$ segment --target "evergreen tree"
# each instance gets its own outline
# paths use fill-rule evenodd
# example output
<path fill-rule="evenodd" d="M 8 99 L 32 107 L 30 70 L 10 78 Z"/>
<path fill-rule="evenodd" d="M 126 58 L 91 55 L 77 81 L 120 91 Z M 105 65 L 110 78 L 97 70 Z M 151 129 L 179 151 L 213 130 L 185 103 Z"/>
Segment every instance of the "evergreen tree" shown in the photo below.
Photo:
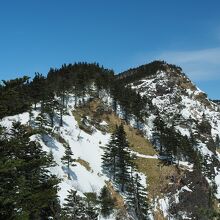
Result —
<path fill-rule="evenodd" d="M 146 100 L 143 99 L 139 93 L 137 93 L 133 101 L 132 102 L 132 110 L 135 116 L 136 121 L 136 125 L 137 129 L 139 129 L 140 131 L 141 127 L 140 124 L 143 122 L 144 108 Z"/>
<path fill-rule="evenodd" d="M 121 124 L 118 128 L 117 126 L 115 131 L 112 135 L 109 144 L 106 146 L 103 157 L 102 156 L 103 163 L 102 165 L 105 173 L 111 178 L 113 177 L 113 179 L 118 186 L 122 192 L 125 192 L 126 188 L 125 190 L 126 185 L 129 181 L 130 175 L 130 167 L 134 165 L 133 160 L 133 158 L 130 152 L 129 146 L 124 129 L 123 125 Z"/>
<path fill-rule="evenodd" d="M 132 175 L 131 180 L 129 186 L 130 186 L 129 188 L 127 200 L 129 208 L 130 208 L 130 212 L 133 212 L 135 217 L 139 220 L 145 220 L 149 219 L 148 216 L 148 209 L 147 196 L 146 189 L 142 186 L 140 177 L 137 173 L 134 178 Z"/>
<path fill-rule="evenodd" d="M 53 127 L 54 127 L 54 122 L 55 110 L 58 109 L 59 104 L 55 99 L 54 101 L 54 97 L 50 99 L 46 102 L 45 107 L 45 111 L 48 115 L 50 119 L 50 126 Z"/>
<path fill-rule="evenodd" d="M 130 175 L 129 170 L 131 163 L 132 159 L 129 148 L 129 144 L 127 140 L 123 125 L 121 124 L 118 128 L 116 134 L 116 140 L 117 140 L 116 144 L 118 149 L 117 151 L 116 168 L 115 179 L 116 183 L 120 186 L 120 190 L 124 193 L 126 189 L 125 188 L 130 179 Z"/>
<path fill-rule="evenodd" d="M 46 113 L 41 111 L 36 118 L 35 122 L 38 128 L 43 132 L 47 131 L 46 130 L 46 128 L 49 124 L 48 119 L 48 117 Z"/>
<path fill-rule="evenodd" d="M 160 149 L 159 148 L 160 153 L 163 153 L 164 143 L 164 133 L 165 125 L 163 121 L 159 115 L 159 113 L 157 113 L 157 115 L 154 121 L 154 124 L 156 132 L 154 134 L 154 141 L 153 139 L 154 144 L 159 145 Z"/>
<path fill-rule="evenodd" d="M 220 146 L 220 139 L 218 133 L 216 136 L 215 142 L 216 148 L 219 148 Z"/>
<path fill-rule="evenodd" d="M 47 97 L 47 91 L 48 87 L 47 84 L 46 79 L 43 75 L 39 73 L 35 73 L 35 76 L 30 84 L 31 92 L 31 96 L 34 103 L 35 109 L 36 111 L 36 104 L 41 101 L 41 110 L 43 110 L 45 101 L 46 101 Z"/>
<path fill-rule="evenodd" d="M 65 153 L 63 157 L 61 159 L 63 163 L 67 165 L 68 173 L 68 179 L 70 179 L 70 166 L 74 166 L 76 165 L 72 163 L 76 161 L 76 160 L 72 158 L 73 154 L 73 153 L 69 145 L 67 144 L 65 147 Z"/>
<path fill-rule="evenodd" d="M 85 209 L 85 205 L 83 201 L 83 198 L 78 195 L 77 196 L 77 191 L 73 190 L 71 190 L 67 192 L 69 193 L 66 199 L 65 200 L 64 206 L 62 210 L 62 212 L 61 219 L 66 220 L 77 220 L 86 219 Z"/>
<path fill-rule="evenodd" d="M 86 218 L 84 219 L 89 220 L 98 220 L 98 207 L 97 209 L 98 202 L 96 193 L 85 193 L 86 198 L 85 198 L 84 202 L 85 200 L 85 210 Z"/>
<path fill-rule="evenodd" d="M 101 206 L 101 213 L 103 217 L 107 217 L 113 212 L 114 206 L 114 201 L 111 195 L 111 193 L 106 186 L 104 186 L 101 191 L 99 198 Z"/>
<path fill-rule="evenodd" d="M 2 192 L 0 198 L 0 219 L 12 219 L 16 218 L 25 219 L 45 219 L 49 217 L 56 217 L 58 214 L 59 206 L 57 198 L 57 189 L 58 179 L 49 173 L 48 168 L 54 165 L 51 157 L 50 157 L 42 150 L 40 145 L 29 140 L 31 133 L 31 129 L 19 123 L 14 123 L 11 132 L 12 137 L 6 141 L 1 145 L 2 155 L 0 166 L 0 183 Z"/>
<path fill-rule="evenodd" d="M 118 149 L 116 137 L 116 132 L 118 128 L 116 125 L 116 131 L 112 134 L 109 142 L 105 148 L 104 153 L 104 155 L 102 157 L 102 162 L 103 172 L 107 174 L 108 176 L 109 177 L 114 179 L 112 180 L 115 180 L 116 166 L 116 161 L 118 153 Z"/>
<path fill-rule="evenodd" d="M 6 81 L 4 79 L 3 81 L 3 85 L 0 86 L 0 118 L 3 118 L 4 116 L 17 114 L 26 111 L 30 108 L 30 95 L 28 90 L 29 84 L 29 77 L 25 76 L 24 77 Z"/>

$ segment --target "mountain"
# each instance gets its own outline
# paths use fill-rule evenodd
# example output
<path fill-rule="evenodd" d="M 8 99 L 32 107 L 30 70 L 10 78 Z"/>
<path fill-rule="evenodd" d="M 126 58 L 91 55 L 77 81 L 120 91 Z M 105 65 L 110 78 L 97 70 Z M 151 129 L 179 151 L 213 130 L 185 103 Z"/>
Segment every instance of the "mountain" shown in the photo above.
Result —
<path fill-rule="evenodd" d="M 148 116 L 143 124 L 143 130 L 147 138 L 155 145 L 160 152 L 163 139 L 160 131 L 159 133 L 161 141 L 157 142 L 158 136 L 158 128 L 155 124 L 155 119 L 160 119 L 166 127 L 171 128 L 171 132 L 176 132 L 195 142 L 192 146 L 193 151 L 190 150 L 180 145 L 173 151 L 176 158 L 194 163 L 195 163 L 194 152 L 200 156 L 202 160 L 201 174 L 206 178 L 207 182 L 214 184 L 216 189 L 215 195 L 219 200 L 219 152 L 220 116 L 218 102 L 213 102 L 208 99 L 206 94 L 194 85 L 186 75 L 182 72 L 181 68 L 161 62 L 157 61 L 150 64 L 139 67 L 135 69 L 131 69 L 123 73 L 119 74 L 119 79 L 123 81 L 126 86 L 129 86 L 143 97 L 145 97 L 152 104 L 148 106 Z M 183 197 L 181 202 L 180 198 L 177 205 L 173 204 L 176 213 L 176 206 L 180 206 L 182 201 L 184 209 L 188 209 Z M 187 199 L 190 199 L 190 206 L 193 207 L 194 196 L 199 197 L 191 192 L 191 195 L 187 195 Z M 171 135 L 171 141 L 166 143 L 163 147 L 167 148 L 170 144 L 170 148 L 178 142 L 172 141 L 172 133 Z M 192 178 L 189 182 L 191 181 L 189 188 L 195 188 L 193 177 L 190 173 L 188 178 Z M 201 189 L 198 189 L 200 194 L 204 196 Z M 155 65 L 159 67 L 153 71 Z"/>
<path fill-rule="evenodd" d="M 112 71 L 95 64 L 83 63 L 64 65 L 59 69 L 51 69 L 46 77 L 37 73 L 31 82 L 27 77 L 6 81 L 0 86 L 0 123 L 1 161 L 0 168 L 1 178 L 0 215 L 2 219 L 18 218 L 23 219 L 120 219 L 219 219 L 220 179 L 220 115 L 218 103 L 208 99 L 206 94 L 196 87 L 183 72 L 181 68 L 162 61 L 155 61 L 116 75 Z M 43 199 L 45 195 L 43 187 L 48 186 L 48 198 Z"/>

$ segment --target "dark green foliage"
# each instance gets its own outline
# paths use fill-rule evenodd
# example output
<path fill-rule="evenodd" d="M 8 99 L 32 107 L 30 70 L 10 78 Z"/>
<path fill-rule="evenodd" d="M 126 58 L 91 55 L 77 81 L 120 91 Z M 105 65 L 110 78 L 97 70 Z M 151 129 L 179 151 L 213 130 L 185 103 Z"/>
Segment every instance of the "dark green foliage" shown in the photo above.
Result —
<path fill-rule="evenodd" d="M 5 81 L 0 86 L 0 119 L 8 115 L 12 115 L 24 112 L 29 109 L 31 104 L 34 104 L 35 108 L 37 103 L 41 103 L 41 111 L 45 113 L 44 107 L 47 102 L 51 102 L 51 98 L 53 99 L 55 93 L 60 98 L 61 102 L 60 111 L 60 116 L 61 118 L 60 123 L 62 127 L 62 122 L 63 110 L 66 104 L 64 106 L 64 102 L 68 94 L 67 91 L 71 91 L 83 100 L 87 89 L 94 82 L 97 88 L 97 94 L 101 89 L 105 88 L 105 89 L 109 88 L 112 81 L 114 77 L 113 71 L 101 67 L 97 64 L 79 63 L 74 64 L 64 65 L 59 69 L 52 69 L 51 68 L 46 78 L 41 73 L 36 73 L 32 81 L 29 83 L 29 79 L 26 75 L 22 78 L 17 78 L 13 80 Z"/>
<path fill-rule="evenodd" d="M 116 168 L 116 162 L 118 154 L 118 150 L 116 132 L 114 132 L 111 136 L 111 138 L 109 142 L 105 148 L 104 155 L 102 157 L 102 165 L 104 173 L 106 173 L 111 179 L 115 180 Z M 116 128 L 117 130 L 117 127 Z"/>
<path fill-rule="evenodd" d="M 111 139 L 108 145 L 106 146 L 104 154 L 102 158 L 103 160 L 103 164 L 102 164 L 104 172 L 117 183 L 121 191 L 124 192 L 125 190 L 126 185 L 129 181 L 130 175 L 130 169 L 131 165 L 133 165 L 132 161 L 132 157 L 130 153 L 129 146 L 124 129 L 122 124 L 118 127 L 117 125 L 115 132 L 112 134 Z"/>
<path fill-rule="evenodd" d="M 159 115 L 159 113 L 157 113 L 157 115 L 154 121 L 155 131 L 153 135 L 153 143 L 155 146 L 159 146 L 160 149 L 159 150 L 161 154 L 163 151 L 163 144 L 164 146 L 163 140 L 163 136 L 165 128 L 165 124 Z"/>
<path fill-rule="evenodd" d="M 30 83 L 28 77 L 5 81 L 0 86 L 0 119 L 8 115 L 12 115 L 28 111 L 30 115 L 29 125 L 38 125 L 38 132 L 43 133 L 49 131 L 59 119 L 59 126 L 64 125 L 63 117 L 67 111 L 69 93 L 75 94 L 75 106 L 84 105 L 89 93 L 90 98 L 101 98 L 104 89 L 113 99 L 112 107 L 116 114 L 119 105 L 123 118 L 126 122 L 135 119 L 137 129 L 141 130 L 149 110 L 156 114 L 156 109 L 148 98 L 142 96 L 131 88 L 127 83 L 137 84 L 139 79 L 153 75 L 159 71 L 172 70 L 180 72 L 180 68 L 173 65 L 169 65 L 162 61 L 156 61 L 135 69 L 131 69 L 117 76 L 110 70 L 105 69 L 97 64 L 79 63 L 64 65 L 59 69 L 51 69 L 46 77 L 36 72 L 34 79 Z M 49 216 L 59 220 L 59 207 L 56 194 L 58 180 L 48 172 L 48 168 L 54 165 L 52 156 L 46 155 L 38 144 L 28 141 L 33 131 L 30 127 L 22 126 L 18 123 L 13 125 L 10 138 L 4 138 L 5 134 L 4 129 L 0 128 L 0 219 L 47 219 Z M 122 124 L 114 132 L 103 156 L 103 168 L 108 177 L 112 178 L 117 189 L 128 196 L 129 212 L 134 214 L 137 219 L 147 219 L 147 208 L 146 193 L 140 183 L 140 178 L 133 174 L 135 169 L 132 156 L 129 151 L 129 147 Z M 174 157 L 177 161 L 184 159 L 194 163 L 194 170 L 199 172 L 203 169 L 204 173 L 213 179 L 213 171 L 211 172 L 209 166 L 196 148 L 197 142 L 196 137 L 211 135 L 211 126 L 204 114 L 203 121 L 198 124 L 199 134 L 191 134 L 191 138 L 181 135 L 174 126 L 169 126 L 160 118 L 158 112 L 155 122 L 154 144 L 159 148 L 161 156 L 165 154 L 165 158 L 171 158 L 171 164 Z M 97 197 L 93 194 L 87 194 L 86 200 L 78 196 L 75 191 L 70 191 L 62 216 L 63 219 L 97 219 Z M 112 204 L 111 197 L 107 190 L 103 189 L 101 193 L 101 211 L 104 216 L 109 215 Z M 68 169 L 68 178 L 70 178 L 70 167 L 74 161 L 71 149 L 67 144 L 62 160 Z M 33 103 L 36 109 L 41 103 L 40 113 L 35 124 L 31 119 L 33 115 L 30 107 Z M 219 137 L 217 136 L 214 142 L 211 138 L 207 143 L 208 149 L 219 147 Z M 168 91 L 166 87 L 157 86 L 157 90 L 163 94 Z M 214 214 L 206 212 L 206 217 Z M 176 115 L 175 122 L 180 115 Z M 180 98 L 176 102 L 180 102 Z"/>
<path fill-rule="evenodd" d="M 145 220 L 149 219 L 148 216 L 148 210 L 147 195 L 146 190 L 142 185 L 140 176 L 137 174 L 136 173 L 134 177 L 132 176 L 130 181 L 127 200 L 128 205 L 130 209 L 129 211 L 133 213 L 130 214 L 133 215 L 139 220 Z"/>
<path fill-rule="evenodd" d="M 101 191 L 99 198 L 101 206 L 101 213 L 103 217 L 107 217 L 113 212 L 114 206 L 115 204 L 113 199 L 111 195 L 111 193 L 106 186 L 104 186 Z"/>
<path fill-rule="evenodd" d="M 31 93 L 30 95 L 35 106 L 35 110 L 36 108 L 36 104 L 41 101 L 41 108 L 43 111 L 44 107 L 45 101 L 49 95 L 50 93 L 48 89 L 49 89 L 48 84 L 47 86 L 46 76 L 45 78 L 42 74 L 36 73 L 35 72 L 35 76 L 30 84 Z"/>
<path fill-rule="evenodd" d="M 217 133 L 215 140 L 215 144 L 216 148 L 220 148 L 220 139 L 218 134 Z"/>
<path fill-rule="evenodd" d="M 85 193 L 86 198 L 84 199 L 85 203 L 85 209 L 86 219 L 89 220 L 98 220 L 98 211 L 99 211 L 97 206 L 98 204 L 97 196 L 96 193 Z"/>
<path fill-rule="evenodd" d="M 61 159 L 64 164 L 67 165 L 68 171 L 67 170 L 68 174 L 68 179 L 70 179 L 70 166 L 74 166 L 76 165 L 72 163 L 76 161 L 76 160 L 72 158 L 73 154 L 73 153 L 69 145 L 65 145 L 65 153 L 63 157 Z"/>
<path fill-rule="evenodd" d="M 168 64 L 164 61 L 154 61 L 148 64 L 142 65 L 137 68 L 130 69 L 124 72 L 119 74 L 117 78 L 119 79 L 123 79 L 124 83 L 127 83 L 134 82 L 145 77 L 151 76 L 156 74 L 158 70 L 159 71 L 164 71 L 168 69 L 166 68 L 175 69 L 173 70 L 180 72 L 182 69 L 180 67 L 173 65 Z"/>
<path fill-rule="evenodd" d="M 201 132 L 203 134 L 211 134 L 211 128 L 212 128 L 209 122 L 205 119 L 201 120 L 203 121 L 198 125 L 199 132 Z"/>
<path fill-rule="evenodd" d="M 61 217 L 62 220 L 97 220 L 98 218 L 98 211 L 97 207 L 98 203 L 97 198 L 95 193 L 85 193 L 85 196 L 87 197 L 82 197 L 78 195 L 77 196 L 77 191 L 73 190 L 70 190 L 68 195 L 66 199 L 65 200 L 64 206 L 62 210 Z"/>
<path fill-rule="evenodd" d="M 85 209 L 85 205 L 83 201 L 83 198 L 78 195 L 77 196 L 77 191 L 72 190 L 68 191 L 69 194 L 65 200 L 64 207 L 62 210 L 61 219 L 66 220 L 75 220 L 86 219 Z"/>
<path fill-rule="evenodd" d="M 157 147 L 159 147 L 160 155 L 162 155 L 161 159 L 165 160 L 169 160 L 166 162 L 172 163 L 174 158 L 178 161 L 182 159 L 186 159 L 190 162 L 194 163 L 194 167 L 199 170 L 201 169 L 201 166 L 203 162 L 201 154 L 196 149 L 197 142 L 194 134 L 192 133 L 191 132 L 189 139 L 187 136 L 183 136 L 180 132 L 176 130 L 174 126 L 169 127 L 165 126 L 165 124 L 163 120 L 158 115 L 155 119 L 154 121 L 155 131 L 153 137 L 153 144 Z"/>
<path fill-rule="evenodd" d="M 0 86 L 0 118 L 3 118 L 4 116 L 11 115 L 24 112 L 25 111 L 29 108 L 30 103 L 29 92 L 29 83 L 28 81 L 29 77 L 25 76 L 22 78 L 15 78 L 17 79 L 7 81 L 3 81 L 3 85 Z"/>
<path fill-rule="evenodd" d="M 123 193 L 127 194 L 128 206 L 128 210 L 131 214 L 131 217 L 135 212 L 135 216 L 139 219 L 147 219 L 148 213 L 148 207 L 145 189 L 143 187 L 140 182 L 140 178 L 137 174 L 133 178 L 133 174 L 136 168 L 134 161 L 134 157 L 131 153 L 129 149 L 129 144 L 126 138 L 126 135 L 122 123 L 115 131 L 112 135 L 109 144 L 106 146 L 104 154 L 102 158 L 103 160 L 103 169 L 106 174 L 111 178 L 113 177 L 113 181 L 118 189 Z M 103 209 L 106 209 L 107 213 L 108 207 L 103 204 Z M 107 194 L 107 189 L 104 188 L 102 192 Z M 108 200 L 107 199 L 106 204 L 112 200 Z M 105 195 L 106 199 L 109 197 Z"/>
<path fill-rule="evenodd" d="M 1 149 L 0 176 L 0 219 L 12 219 L 16 218 L 25 219 L 46 219 L 50 216 L 56 217 L 58 215 L 59 207 L 56 192 L 57 194 L 57 189 L 58 179 L 49 173 L 48 168 L 54 165 L 52 158 L 43 152 L 39 144 L 29 141 L 29 137 L 31 134 L 31 129 L 18 123 L 14 123 L 11 132 L 12 136 L 9 140 L 1 139 L 2 144 L 0 146 Z"/>
<path fill-rule="evenodd" d="M 140 129 L 141 127 L 140 125 L 143 121 L 143 117 L 148 115 L 146 114 L 145 108 L 149 101 L 145 98 L 147 97 L 142 97 L 127 85 L 125 86 L 122 81 L 119 81 L 115 80 L 111 85 L 110 89 L 112 98 L 113 98 L 113 105 L 112 107 L 115 113 L 117 113 L 117 106 L 120 105 L 122 111 L 123 117 L 123 118 L 128 124 L 129 120 L 130 122 L 131 116 L 135 116 L 137 128 Z"/>
<path fill-rule="evenodd" d="M 122 123 L 117 129 L 116 135 L 117 145 L 117 151 L 116 168 L 115 179 L 116 183 L 120 186 L 120 189 L 123 193 L 126 189 L 125 188 L 127 183 L 128 183 L 130 178 L 130 174 L 129 172 L 132 159 L 129 148 L 129 144 L 127 140 L 125 132 Z"/>

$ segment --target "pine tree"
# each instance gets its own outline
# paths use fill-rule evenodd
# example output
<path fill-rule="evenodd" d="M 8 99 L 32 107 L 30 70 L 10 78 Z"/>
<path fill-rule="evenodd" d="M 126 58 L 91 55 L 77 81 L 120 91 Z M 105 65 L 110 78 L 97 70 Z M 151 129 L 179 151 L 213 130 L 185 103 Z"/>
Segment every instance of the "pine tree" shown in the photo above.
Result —
<path fill-rule="evenodd" d="M 45 106 L 45 111 L 48 115 L 50 120 L 50 126 L 53 127 L 54 127 L 54 122 L 55 110 L 58 108 L 59 104 L 56 100 L 55 101 L 53 96 L 53 98 L 51 97 L 50 99 L 46 101 Z"/>
<path fill-rule="evenodd" d="M 113 177 L 113 179 L 123 193 L 125 191 L 125 187 L 128 182 L 129 182 L 130 174 L 130 167 L 133 166 L 133 159 L 131 153 L 130 154 L 129 144 L 127 140 L 125 132 L 122 123 L 118 128 L 117 126 L 115 131 L 112 135 L 109 143 L 105 149 L 104 154 L 102 158 L 103 162 L 103 168 L 105 173 L 111 178 Z"/>
<path fill-rule="evenodd" d="M 111 136 L 109 143 L 107 145 L 104 150 L 104 155 L 102 157 L 102 162 L 103 172 L 107 174 L 107 176 L 115 180 L 116 166 L 117 153 L 118 149 L 116 141 L 116 133 L 114 132 Z M 118 129 L 116 126 L 116 130 Z"/>
<path fill-rule="evenodd" d="M 26 111 L 30 108 L 30 92 L 28 91 L 29 85 L 29 77 L 25 76 L 24 77 L 6 81 L 5 80 L 1 81 L 4 83 L 0 86 L 0 118 L 4 117 L 4 116 L 17 114 Z"/>
<path fill-rule="evenodd" d="M 86 218 L 84 219 L 91 220 L 98 220 L 98 207 L 97 209 L 98 202 L 96 193 L 85 193 L 86 198 L 85 198 L 84 202 L 85 200 L 85 210 Z"/>
<path fill-rule="evenodd" d="M 72 158 L 73 154 L 73 153 L 69 145 L 66 145 L 65 148 L 65 153 L 63 157 L 61 159 L 63 163 L 67 165 L 68 173 L 68 179 L 70 179 L 70 166 L 74 166 L 76 165 L 72 163 L 76 161 L 76 160 Z"/>
<path fill-rule="evenodd" d="M 146 190 L 141 183 L 141 179 L 139 175 L 135 173 L 135 177 L 131 177 L 130 185 L 127 199 L 129 209 L 130 207 L 130 212 L 133 212 L 135 216 L 138 220 L 145 220 L 149 219 L 148 216 L 148 210 L 147 195 Z"/>
<path fill-rule="evenodd" d="M 154 142 L 155 144 L 159 144 L 160 148 L 160 153 L 163 153 L 164 143 L 164 138 L 165 140 L 164 135 L 165 125 L 163 121 L 159 115 L 159 112 L 158 112 L 156 117 L 154 121 L 154 124 L 156 132 L 154 134 Z"/>
<path fill-rule="evenodd" d="M 41 108 L 43 111 L 44 106 L 44 102 L 45 102 L 47 95 L 46 89 L 47 91 L 46 79 L 43 75 L 39 73 L 35 73 L 35 76 L 30 84 L 31 92 L 31 94 L 30 94 L 34 103 L 35 109 L 36 111 L 36 104 L 41 101 Z"/>
<path fill-rule="evenodd" d="M 45 112 L 40 112 L 36 118 L 35 122 L 39 129 L 41 129 L 41 131 L 46 131 L 46 130 L 45 128 L 49 125 L 47 115 Z"/>
<path fill-rule="evenodd" d="M 114 206 L 114 201 L 111 195 L 111 193 L 105 185 L 101 190 L 101 192 L 99 198 L 101 206 L 101 214 L 104 216 L 102 217 L 107 217 L 113 212 Z"/>
<path fill-rule="evenodd" d="M 219 148 L 220 146 L 220 139 L 218 134 L 217 133 L 215 140 L 216 149 L 217 148 Z"/>
<path fill-rule="evenodd" d="M 77 220 L 86 219 L 85 209 L 85 205 L 83 201 L 83 198 L 78 195 L 77 196 L 77 191 L 73 190 L 71 190 L 67 192 L 69 193 L 66 199 L 65 198 L 64 208 L 63 206 L 62 212 L 61 219 L 66 220 L 73 220 L 71 219 Z"/>
<path fill-rule="evenodd" d="M 143 112 L 145 104 L 145 100 L 143 100 L 143 99 L 139 93 L 137 94 L 136 95 L 133 102 L 132 103 L 133 107 L 132 105 L 132 110 L 135 116 L 136 120 L 136 125 L 137 129 L 139 129 L 140 131 L 141 127 L 141 125 L 140 127 L 141 122 L 143 122 Z"/>
<path fill-rule="evenodd" d="M 0 198 L 0 206 L 4 208 L 2 211 L 0 207 L 0 218 L 5 219 L 12 219 L 16 218 L 25 219 L 37 219 L 51 217 L 51 216 L 56 217 L 58 214 L 59 206 L 57 196 L 57 185 L 59 181 L 55 176 L 50 174 L 48 168 L 54 165 L 52 161 L 52 158 L 47 156 L 46 152 L 42 151 L 41 146 L 35 142 L 28 140 L 32 132 L 30 128 L 19 123 L 14 123 L 11 132 L 12 138 L 4 142 L 3 146 L 1 146 L 3 151 L 0 166 L 0 183 L 2 192 Z M 4 213 L 6 209 L 8 213 Z"/>
<path fill-rule="evenodd" d="M 129 171 L 130 165 L 132 160 L 129 148 L 129 144 L 127 140 L 123 125 L 121 124 L 118 128 L 116 134 L 116 140 L 117 140 L 116 144 L 118 149 L 117 153 L 116 164 L 116 168 L 115 179 L 116 183 L 120 186 L 120 190 L 123 192 L 125 192 L 126 188 L 125 190 L 126 185 L 129 181 L 130 175 Z"/>

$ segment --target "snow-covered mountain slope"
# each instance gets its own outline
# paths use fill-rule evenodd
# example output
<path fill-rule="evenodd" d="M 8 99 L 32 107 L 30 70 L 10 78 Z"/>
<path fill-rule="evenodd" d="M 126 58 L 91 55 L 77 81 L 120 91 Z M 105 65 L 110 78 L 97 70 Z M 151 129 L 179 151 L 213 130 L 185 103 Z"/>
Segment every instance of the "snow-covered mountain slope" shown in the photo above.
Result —
<path fill-rule="evenodd" d="M 103 153 L 101 146 L 101 142 L 103 146 L 108 142 L 109 134 L 103 135 L 100 131 L 96 131 L 93 135 L 90 135 L 81 130 L 80 130 L 74 117 L 72 115 L 70 110 L 69 115 L 65 115 L 63 119 L 64 122 L 64 126 L 56 129 L 59 129 L 52 134 L 37 135 L 31 136 L 31 140 L 39 142 L 45 151 L 49 153 L 50 151 L 53 153 L 54 159 L 57 164 L 58 165 L 52 168 L 51 172 L 56 175 L 63 180 L 60 184 L 60 188 L 59 195 L 62 204 L 66 196 L 68 190 L 72 188 L 82 193 L 87 192 L 95 192 L 99 193 L 100 189 L 105 185 L 106 178 L 101 175 L 101 156 Z M 76 166 L 70 166 L 70 180 L 68 180 L 67 175 L 67 169 L 60 159 L 63 157 L 65 149 L 64 144 L 68 143 L 74 153 L 74 158 L 79 158 L 83 161 L 87 161 L 92 169 L 87 170 L 85 166 L 76 161 Z M 4 118 L 1 124 L 9 129 L 11 126 L 13 121 L 19 121 L 23 124 L 27 124 L 29 120 L 29 116 L 27 112 L 19 115 L 10 117 Z M 35 117 L 36 115 L 40 112 L 34 111 Z"/>
<path fill-rule="evenodd" d="M 121 196 L 115 190 L 113 185 L 103 172 L 102 167 L 102 156 L 104 152 L 103 148 L 106 146 L 109 141 L 111 133 L 107 129 L 109 125 L 104 119 L 95 125 L 89 122 L 89 115 L 86 116 L 87 121 L 85 125 L 91 128 L 92 132 L 91 132 L 80 126 L 81 119 L 77 118 L 78 111 L 71 102 L 75 98 L 69 94 L 69 101 L 66 113 L 63 116 L 63 126 L 59 126 L 59 112 L 56 112 L 55 118 L 57 119 L 53 128 L 45 122 L 43 128 L 44 132 L 40 132 L 30 137 L 30 141 L 34 141 L 38 143 L 42 146 L 42 149 L 48 153 L 52 153 L 56 164 L 55 166 L 50 168 L 50 172 L 55 175 L 60 179 L 58 194 L 61 206 L 65 203 L 65 199 L 67 198 L 68 192 L 71 189 L 77 190 L 78 194 L 83 197 L 85 193 L 93 192 L 99 195 L 102 188 L 106 185 L 110 186 L 116 196 L 115 199 Z M 30 126 L 35 129 L 39 127 L 38 122 L 38 118 L 40 114 L 40 105 L 38 105 L 36 110 L 32 110 L 30 116 L 30 112 L 27 112 L 13 116 L 9 116 L 2 119 L 0 123 L 6 129 L 6 133 L 10 134 L 10 129 L 12 128 L 13 122 L 21 122 L 21 124 Z M 77 160 L 72 167 L 70 164 L 69 170 L 63 162 L 61 158 L 65 155 L 65 149 L 68 144 L 73 152 L 73 158 Z M 108 217 L 104 218 L 100 214 L 99 219 L 115 220 L 117 212 Z M 146 177 L 141 173 L 139 173 L 142 179 L 142 183 L 146 188 Z M 67 177 L 69 172 L 70 178 Z M 46 121 L 50 119 L 46 117 Z"/>
<path fill-rule="evenodd" d="M 220 131 L 220 114 L 218 105 L 207 98 L 207 95 L 194 85 L 187 76 L 183 73 L 181 69 L 171 65 L 163 64 L 162 70 L 158 69 L 154 74 L 144 74 L 143 70 L 143 76 L 139 73 L 139 69 L 133 69 L 120 75 L 121 81 L 125 80 L 131 87 L 143 97 L 147 98 L 151 104 L 148 108 L 149 116 L 146 120 L 144 127 L 145 133 L 148 138 L 152 140 L 153 139 L 152 135 L 155 130 L 153 123 L 153 121 L 158 115 L 162 118 L 168 128 L 169 127 L 174 126 L 177 131 L 179 131 L 182 135 L 186 135 L 190 138 L 191 135 L 195 136 L 197 143 L 196 148 L 200 151 L 201 155 L 205 158 L 207 165 L 211 171 L 218 187 L 218 193 L 216 194 L 217 198 L 220 198 L 219 163 L 220 158 L 218 153 L 220 145 L 219 141 Z M 133 76 L 132 80 L 126 79 Z M 211 177 L 205 176 L 210 180 Z M 136 74 L 138 77 L 134 78 Z"/>
<path fill-rule="evenodd" d="M 176 128 L 183 134 L 189 136 L 190 134 L 189 128 L 190 130 L 197 129 L 197 125 L 204 120 L 206 120 L 210 123 L 211 127 L 211 132 L 209 133 L 213 139 L 216 139 L 216 136 L 220 134 L 220 113 L 218 112 L 218 108 L 216 104 L 208 100 L 206 94 L 196 87 L 184 74 L 178 73 L 172 71 L 168 72 L 159 71 L 156 75 L 140 80 L 136 83 L 132 83 L 132 88 L 138 91 L 143 96 L 147 96 L 151 100 L 153 105 L 157 108 L 163 118 L 164 117 L 169 125 L 175 123 Z"/>

